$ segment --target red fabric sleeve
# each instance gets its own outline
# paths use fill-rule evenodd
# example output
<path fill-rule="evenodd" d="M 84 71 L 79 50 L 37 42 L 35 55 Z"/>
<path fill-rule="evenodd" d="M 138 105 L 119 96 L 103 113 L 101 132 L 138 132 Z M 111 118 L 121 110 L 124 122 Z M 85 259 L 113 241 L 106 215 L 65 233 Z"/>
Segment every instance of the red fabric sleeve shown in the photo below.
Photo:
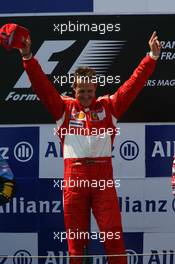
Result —
<path fill-rule="evenodd" d="M 173 157 L 172 171 L 172 175 L 171 182 L 173 194 L 175 195 L 175 154 Z"/>
<path fill-rule="evenodd" d="M 56 120 L 60 119 L 64 112 L 65 107 L 64 102 L 56 89 L 47 77 L 45 73 L 43 71 L 37 60 L 34 58 L 29 59 L 31 60 L 23 60 L 23 66 L 27 73 L 31 83 L 34 91 L 37 95 L 41 101 L 46 107 L 51 114 L 54 119 Z"/>
<path fill-rule="evenodd" d="M 125 113 L 129 106 L 144 86 L 145 83 L 148 79 L 154 70 L 156 63 L 156 61 L 152 59 L 148 54 L 140 63 L 138 67 L 136 68 L 131 76 L 117 91 L 117 92 L 110 96 L 110 100 L 112 108 L 112 112 L 116 118 L 120 118 L 123 113 Z"/>

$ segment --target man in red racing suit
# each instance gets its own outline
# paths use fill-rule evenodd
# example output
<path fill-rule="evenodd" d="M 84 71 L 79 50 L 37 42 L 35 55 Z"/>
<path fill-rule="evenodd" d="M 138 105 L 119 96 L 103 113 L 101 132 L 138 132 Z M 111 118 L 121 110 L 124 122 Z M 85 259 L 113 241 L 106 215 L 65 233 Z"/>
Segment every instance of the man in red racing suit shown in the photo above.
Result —
<path fill-rule="evenodd" d="M 78 186 L 71 187 L 66 185 L 64 189 L 64 214 L 65 226 L 67 233 L 70 231 L 76 233 L 81 232 L 85 233 L 89 231 L 90 219 L 90 210 L 92 209 L 100 231 L 106 234 L 104 246 L 107 255 L 124 254 L 125 250 L 123 238 L 120 211 L 116 191 L 113 182 L 113 176 L 111 158 L 111 150 L 116 130 L 116 122 L 128 108 L 142 88 L 152 73 L 155 67 L 156 61 L 160 54 L 160 44 L 158 40 L 156 32 L 154 32 L 150 39 L 149 44 L 151 51 L 140 63 L 131 76 L 113 95 L 103 96 L 99 98 L 95 99 L 95 91 L 96 87 L 94 83 L 88 82 L 81 83 L 77 81 L 74 85 L 75 94 L 75 98 L 60 96 L 58 92 L 54 87 L 42 70 L 38 62 L 32 55 L 30 51 L 30 40 L 26 40 L 26 47 L 20 51 L 23 57 L 23 64 L 35 92 L 51 114 L 57 125 L 57 133 L 60 137 L 63 146 L 64 166 L 64 179 L 68 181 L 69 179 L 76 181 L 82 179 L 89 183 L 102 181 L 110 182 L 103 191 L 97 185 L 94 189 L 91 185 L 85 186 Z M 88 238 L 80 238 L 72 239 L 68 236 L 68 247 L 70 256 L 83 255 L 84 248 L 87 246 Z M 113 264 L 126 264 L 127 260 L 125 256 L 113 257 L 108 257 L 108 263 Z M 82 259 L 71 257 L 69 263 L 82 263 Z"/>

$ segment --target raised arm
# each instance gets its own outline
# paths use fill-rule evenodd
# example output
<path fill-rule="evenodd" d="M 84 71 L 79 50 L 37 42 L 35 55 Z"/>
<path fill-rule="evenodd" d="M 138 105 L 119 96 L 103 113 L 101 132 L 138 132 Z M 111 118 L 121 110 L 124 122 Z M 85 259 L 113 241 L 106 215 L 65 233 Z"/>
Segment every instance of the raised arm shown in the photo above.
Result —
<path fill-rule="evenodd" d="M 112 111 L 116 118 L 120 118 L 121 117 L 123 113 L 125 113 L 128 108 L 133 101 L 144 86 L 144 85 L 154 70 L 156 64 L 156 60 L 159 58 L 161 48 L 156 32 L 153 32 L 153 33 L 149 41 L 150 51 L 149 55 L 146 56 L 140 63 L 131 76 L 117 91 L 117 92 L 110 96 L 110 100 L 112 108 Z"/>
<path fill-rule="evenodd" d="M 31 41 L 29 37 L 27 40 L 24 40 L 25 48 L 21 49 L 20 50 L 23 60 L 24 69 L 26 70 L 34 91 L 40 99 L 41 101 L 46 107 L 56 121 L 61 118 L 63 114 L 65 106 L 63 101 L 61 97 L 56 89 L 47 77 L 45 73 L 43 71 L 37 60 L 32 56 L 30 48 L 31 46 Z"/>

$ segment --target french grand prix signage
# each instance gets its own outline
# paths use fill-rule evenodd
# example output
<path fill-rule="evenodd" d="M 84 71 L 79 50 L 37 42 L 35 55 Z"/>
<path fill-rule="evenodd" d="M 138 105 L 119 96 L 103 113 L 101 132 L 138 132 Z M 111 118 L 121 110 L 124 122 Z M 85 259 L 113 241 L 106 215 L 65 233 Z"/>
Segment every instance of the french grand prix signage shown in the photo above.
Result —
<path fill-rule="evenodd" d="M 33 53 L 40 63 L 45 73 L 59 92 L 63 95 L 73 95 L 72 91 L 73 75 L 76 68 L 83 65 L 92 67 L 96 70 L 98 86 L 97 95 L 111 94 L 115 92 L 125 80 L 127 80 L 139 62 L 146 54 L 149 50 L 148 41 L 153 31 L 157 30 L 162 46 L 162 52 L 158 64 L 154 73 L 145 85 L 143 90 L 127 112 L 121 119 L 121 121 L 128 122 L 158 122 L 174 121 L 173 107 L 175 95 L 175 82 L 173 71 L 175 56 L 175 42 L 173 32 L 167 31 L 165 25 L 174 24 L 175 15 L 139 15 L 135 16 L 131 15 L 124 15 L 120 16 L 112 15 L 91 15 L 69 16 L 64 16 L 59 16 L 15 17 L 11 18 L 5 17 L 0 17 L 0 25 L 12 22 L 17 23 L 26 27 L 30 30 L 32 41 L 32 47 Z M 1 118 L 1 123 L 49 123 L 53 121 L 31 88 L 31 85 L 23 69 L 19 53 L 15 50 L 7 52 L 1 48 L 1 80 L 0 101 L 3 114 Z"/>

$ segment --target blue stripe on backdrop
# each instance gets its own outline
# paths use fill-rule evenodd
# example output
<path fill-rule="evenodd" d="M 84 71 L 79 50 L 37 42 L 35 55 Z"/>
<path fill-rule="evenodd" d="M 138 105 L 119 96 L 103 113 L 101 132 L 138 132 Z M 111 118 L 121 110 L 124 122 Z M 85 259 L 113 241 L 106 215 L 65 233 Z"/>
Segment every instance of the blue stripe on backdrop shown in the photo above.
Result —
<path fill-rule="evenodd" d="M 62 1 L 58 0 L 33 0 L 29 1 L 17 0 L 10 0 L 8 1 L 2 1 L 1 5 L 0 6 L 0 13 L 24 13 L 29 12 L 27 13 L 40 12 L 92 12 L 93 10 L 93 0 L 83 0 L 85 1 L 79 0 L 66 0 Z"/>

